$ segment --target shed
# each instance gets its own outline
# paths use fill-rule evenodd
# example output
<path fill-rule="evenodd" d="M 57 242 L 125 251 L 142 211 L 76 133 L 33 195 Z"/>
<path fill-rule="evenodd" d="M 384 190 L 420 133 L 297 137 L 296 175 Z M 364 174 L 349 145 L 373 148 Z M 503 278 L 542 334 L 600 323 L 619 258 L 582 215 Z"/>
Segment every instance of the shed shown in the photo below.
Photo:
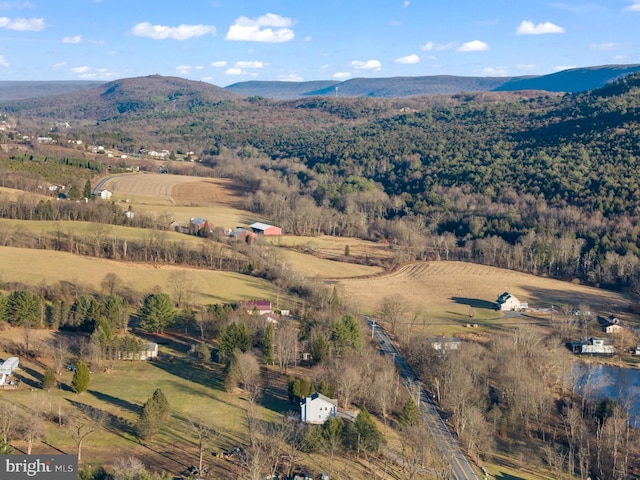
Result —
<path fill-rule="evenodd" d="M 8 378 L 12 375 L 19 364 L 19 360 L 18 357 L 10 357 L 0 365 L 0 385 L 4 385 Z"/>
<path fill-rule="evenodd" d="M 570 344 L 571 350 L 575 353 L 593 355 L 614 355 L 614 347 L 608 339 L 593 337 L 587 339 L 583 339 L 577 342 L 573 342 Z"/>
<path fill-rule="evenodd" d="M 250 227 L 254 233 L 261 234 L 267 236 L 278 236 L 282 235 L 282 231 L 280 227 L 278 227 L 259 222 L 251 224 Z"/>
<path fill-rule="evenodd" d="M 444 351 L 457 350 L 460 348 L 461 342 L 460 338 L 456 337 L 447 337 L 443 336 L 430 339 L 430 342 L 433 349 L 437 351 Z"/>

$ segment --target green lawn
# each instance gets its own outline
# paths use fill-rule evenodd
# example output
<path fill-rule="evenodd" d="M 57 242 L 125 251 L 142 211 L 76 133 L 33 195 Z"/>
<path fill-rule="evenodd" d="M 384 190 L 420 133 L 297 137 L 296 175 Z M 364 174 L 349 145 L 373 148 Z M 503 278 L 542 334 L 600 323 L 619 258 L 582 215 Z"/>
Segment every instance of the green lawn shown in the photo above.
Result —
<path fill-rule="evenodd" d="M 205 366 L 192 364 L 178 351 L 169 350 L 167 346 L 161 346 L 161 360 L 154 362 L 117 362 L 114 369 L 108 373 L 97 369 L 92 375 L 88 391 L 82 394 L 73 393 L 69 387 L 73 373 L 66 371 L 58 377 L 63 388 L 45 392 L 36 387 L 42 372 L 42 366 L 21 358 L 22 366 L 20 374 L 24 382 L 20 391 L 3 391 L 1 397 L 24 411 L 34 407 L 43 412 L 57 414 L 58 408 L 62 408 L 63 418 L 80 404 L 86 404 L 107 413 L 107 427 L 89 435 L 83 448 L 83 460 L 89 463 L 112 462 L 116 457 L 139 456 L 148 466 L 171 469 L 175 474 L 197 461 L 196 442 L 187 420 L 195 415 L 204 413 L 216 432 L 208 451 L 227 449 L 240 444 L 246 436 L 244 421 L 247 403 L 243 395 L 228 394 L 222 388 L 222 368 L 216 364 Z M 156 388 L 161 388 L 171 405 L 172 417 L 153 440 L 142 445 L 135 435 L 135 423 L 142 405 L 152 394 Z M 45 442 L 34 447 L 34 453 L 61 451 L 72 454 L 76 448 L 68 429 L 47 421 L 47 434 Z M 24 443 L 16 442 L 15 446 L 23 450 Z M 207 455 L 207 462 L 211 463 L 212 457 Z"/>

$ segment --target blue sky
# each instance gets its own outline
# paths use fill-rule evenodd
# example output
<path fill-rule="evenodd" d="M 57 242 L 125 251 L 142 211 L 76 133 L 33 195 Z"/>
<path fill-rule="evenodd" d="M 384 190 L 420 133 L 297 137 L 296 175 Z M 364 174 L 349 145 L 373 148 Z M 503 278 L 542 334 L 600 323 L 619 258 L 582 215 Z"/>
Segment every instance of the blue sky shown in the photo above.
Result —
<path fill-rule="evenodd" d="M 519 0 L 267 0 L 0 0 L 0 80 L 103 80 L 159 74 L 209 82 L 221 86 L 248 80 L 345 80 L 349 78 L 434 75 L 509 76 L 546 74 L 568 68 L 608 64 L 640 63 L 640 0 L 552 0 L 548 1 Z"/>

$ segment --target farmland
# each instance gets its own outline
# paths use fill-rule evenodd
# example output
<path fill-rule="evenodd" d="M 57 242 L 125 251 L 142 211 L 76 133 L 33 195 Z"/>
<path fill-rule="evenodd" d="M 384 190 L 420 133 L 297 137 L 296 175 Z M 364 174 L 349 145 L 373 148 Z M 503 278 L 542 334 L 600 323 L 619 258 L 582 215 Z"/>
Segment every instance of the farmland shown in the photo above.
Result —
<path fill-rule="evenodd" d="M 277 238 L 259 237 L 260 252 L 282 266 L 287 277 L 299 276 L 331 288 L 355 311 L 376 315 L 385 296 L 404 300 L 408 317 L 416 318 L 413 333 L 460 335 L 468 331 L 468 323 L 477 325 L 476 334 L 487 339 L 497 330 L 529 322 L 532 317 L 505 315 L 492 309 L 496 296 L 506 290 L 537 308 L 587 305 L 596 312 L 612 312 L 635 324 L 630 308 L 631 300 L 623 294 L 488 266 L 451 261 L 410 262 L 393 265 L 394 247 L 383 240 L 377 242 L 345 237 L 285 235 Z M 224 392 L 222 368 L 216 364 L 197 365 L 185 354 L 196 339 L 175 333 L 151 338 L 162 343 L 159 363 L 119 362 L 113 371 L 95 371 L 89 392 L 79 397 L 68 389 L 71 374 L 65 371 L 60 378 L 63 389 L 47 394 L 21 389 L 13 397 L 25 409 L 35 402 L 67 405 L 71 400 L 89 404 L 109 413 L 123 429 L 111 429 L 104 437 L 91 439 L 85 450 L 94 463 L 104 463 L 125 452 L 144 457 L 149 464 L 178 473 L 195 462 L 196 448 L 186 420 L 199 409 L 215 412 L 216 439 L 212 443 L 211 450 L 228 449 L 243 441 L 248 398 L 240 391 Z M 224 303 L 256 298 L 279 299 L 274 308 L 295 308 L 295 299 L 285 297 L 275 283 L 250 275 L 158 263 L 154 264 L 75 255 L 55 250 L 0 247 L 0 279 L 4 284 L 51 285 L 64 281 L 83 286 L 87 291 L 99 291 L 106 274 L 115 274 L 126 282 L 125 289 L 141 293 L 170 290 L 173 272 L 186 272 L 194 304 Z M 186 224 L 191 216 L 203 216 L 217 226 L 245 225 L 262 219 L 237 207 L 244 190 L 231 181 L 155 174 L 134 174 L 109 178 L 104 188 L 113 190 L 115 203 L 129 206 L 132 211 L 152 213 Z M 174 232 L 84 222 L 0 220 L 0 228 L 17 236 L 23 231 L 38 238 L 72 234 L 89 240 L 98 235 L 134 242 L 159 234 L 165 240 L 199 248 L 211 244 L 212 240 Z M 139 444 L 132 427 L 142 404 L 152 392 L 150 385 L 161 387 L 174 407 L 174 417 L 153 442 Z M 263 367 L 263 376 L 274 382 L 268 390 L 261 416 L 272 419 L 286 407 L 286 378 L 271 367 Z M 25 379 L 27 384 L 37 388 L 46 359 L 25 362 Z M 49 444 L 68 452 L 75 448 L 65 432 L 56 430 L 47 440 Z M 346 461 L 343 471 L 366 478 L 364 462 Z M 222 479 L 238 466 L 211 459 Z M 304 456 L 304 462 L 315 467 L 325 464 L 326 459 Z M 543 478 L 535 465 L 519 478 Z M 503 467 L 486 463 L 493 475 L 508 475 Z M 397 448 L 399 444 L 391 427 L 385 444 Z M 5 344 L 11 333 L 19 344 L 21 333 L 17 329 L 0 335 Z M 302 377 L 310 372 L 297 368 Z M 132 377 L 146 381 L 131 382 Z M 501 460 L 506 466 L 513 460 Z"/>

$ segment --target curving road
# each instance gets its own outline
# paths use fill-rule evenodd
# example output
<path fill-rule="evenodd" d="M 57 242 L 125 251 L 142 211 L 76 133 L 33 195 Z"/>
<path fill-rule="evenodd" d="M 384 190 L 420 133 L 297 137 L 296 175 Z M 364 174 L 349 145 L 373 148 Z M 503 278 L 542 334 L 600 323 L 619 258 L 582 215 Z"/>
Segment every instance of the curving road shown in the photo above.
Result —
<path fill-rule="evenodd" d="M 420 408 L 426 425 L 445 459 L 451 459 L 451 473 L 456 480 L 480 480 L 438 412 L 425 391 L 420 387 Z M 365 317 L 369 326 L 373 330 L 375 339 L 380 343 L 381 353 L 394 357 L 394 362 L 407 389 L 412 394 L 419 380 L 405 360 L 400 354 L 384 329 L 369 317 Z"/>

